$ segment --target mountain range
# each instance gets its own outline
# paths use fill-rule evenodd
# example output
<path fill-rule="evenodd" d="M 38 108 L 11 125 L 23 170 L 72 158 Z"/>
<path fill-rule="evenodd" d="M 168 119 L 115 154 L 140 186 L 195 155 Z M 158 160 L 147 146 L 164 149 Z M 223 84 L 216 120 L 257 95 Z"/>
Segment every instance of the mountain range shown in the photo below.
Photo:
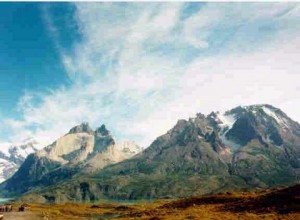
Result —
<path fill-rule="evenodd" d="M 105 126 L 104 124 L 94 131 L 91 129 L 88 123 L 83 123 L 74 127 L 65 135 L 58 139 L 50 145 L 29 155 L 15 174 L 1 185 L 13 195 L 21 194 L 33 187 L 45 186 L 57 183 L 58 181 L 70 178 L 74 175 L 80 173 L 84 174 L 89 173 L 93 173 L 110 164 L 116 163 L 125 159 L 129 158 L 138 153 L 143 149 L 132 142 L 126 141 L 117 143 Z"/>
<path fill-rule="evenodd" d="M 29 155 L 18 171 L 9 179 L 0 186 L 3 196 L 18 196 L 22 195 L 24 199 L 38 201 L 95 201 L 101 199 L 148 199 L 182 197 L 226 191 L 262 189 L 283 185 L 292 185 L 300 182 L 300 125 L 279 109 L 270 105 L 252 105 L 243 107 L 239 106 L 223 113 L 213 112 L 207 115 L 199 113 L 193 118 L 186 120 L 179 120 L 174 127 L 161 136 L 154 140 L 148 148 L 141 152 L 139 147 L 134 144 L 120 145 L 116 144 L 110 133 L 104 125 L 93 132 L 86 123 L 71 129 L 69 133 L 41 151 Z"/>
<path fill-rule="evenodd" d="M 25 160 L 28 155 L 37 151 L 38 143 L 32 138 L 30 138 L 25 140 L 21 143 L 8 143 L 4 146 L 1 146 L 0 151 L 0 182 L 2 182 L 9 178 L 17 171 L 20 166 Z"/>

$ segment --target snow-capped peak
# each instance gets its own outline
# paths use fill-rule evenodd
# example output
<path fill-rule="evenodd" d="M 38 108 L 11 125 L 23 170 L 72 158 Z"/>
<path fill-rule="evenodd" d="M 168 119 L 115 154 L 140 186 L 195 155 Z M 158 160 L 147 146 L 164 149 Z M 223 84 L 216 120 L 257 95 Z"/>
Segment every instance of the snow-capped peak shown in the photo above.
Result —
<path fill-rule="evenodd" d="M 22 142 L 14 143 L 4 143 L 0 145 L 0 152 L 1 152 L 7 157 L 21 157 L 25 159 L 29 154 L 33 153 L 38 150 L 37 149 L 38 144 L 35 140 L 31 138 L 32 139 L 27 139 Z"/>
<path fill-rule="evenodd" d="M 31 139 L 27 139 L 22 142 L 14 143 L 8 143 L 10 142 L 0 144 L 0 182 L 2 182 L 14 174 L 14 173 L 19 167 L 21 165 L 28 155 L 37 151 L 37 146 L 38 144 L 34 139 L 30 138 Z"/>

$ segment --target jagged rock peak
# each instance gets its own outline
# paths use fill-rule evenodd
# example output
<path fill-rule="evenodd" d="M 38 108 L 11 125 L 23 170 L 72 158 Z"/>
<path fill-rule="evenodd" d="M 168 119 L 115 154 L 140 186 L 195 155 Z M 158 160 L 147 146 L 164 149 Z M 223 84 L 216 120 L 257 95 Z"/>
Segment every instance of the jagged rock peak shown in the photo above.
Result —
<path fill-rule="evenodd" d="M 212 111 L 211 113 L 206 116 L 209 117 L 213 118 L 217 117 L 217 113 L 219 112 L 216 112 Z"/>
<path fill-rule="evenodd" d="M 102 134 L 100 135 L 105 136 L 110 135 L 110 131 L 106 129 L 106 127 L 103 123 L 100 127 L 95 130 L 96 135 L 97 134 Z"/>
<path fill-rule="evenodd" d="M 92 130 L 87 122 L 85 122 L 81 123 L 82 124 L 76 126 L 71 129 L 70 130 L 68 133 L 69 134 L 81 133 L 85 133 L 92 134 L 93 132 L 93 130 Z"/>
<path fill-rule="evenodd" d="M 205 117 L 205 115 L 201 113 L 197 113 L 196 116 L 197 118 L 204 119 Z"/>

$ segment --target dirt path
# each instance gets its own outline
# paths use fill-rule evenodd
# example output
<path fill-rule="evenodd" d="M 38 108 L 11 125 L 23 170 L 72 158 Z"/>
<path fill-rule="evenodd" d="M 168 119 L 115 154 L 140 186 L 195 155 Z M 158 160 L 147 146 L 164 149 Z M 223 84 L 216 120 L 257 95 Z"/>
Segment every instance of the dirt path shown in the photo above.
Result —
<path fill-rule="evenodd" d="M 35 213 L 28 211 L 24 211 L 26 212 L 11 212 L 3 213 L 4 217 L 4 219 L 2 220 L 43 220 L 43 218 Z"/>

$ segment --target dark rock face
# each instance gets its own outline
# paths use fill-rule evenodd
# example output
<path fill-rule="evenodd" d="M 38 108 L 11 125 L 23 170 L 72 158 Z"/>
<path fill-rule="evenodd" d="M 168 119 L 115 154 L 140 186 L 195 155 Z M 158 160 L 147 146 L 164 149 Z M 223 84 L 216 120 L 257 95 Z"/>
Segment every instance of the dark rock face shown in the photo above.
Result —
<path fill-rule="evenodd" d="M 244 145 L 245 145 L 252 140 L 259 137 L 256 131 L 254 125 L 253 127 L 254 121 L 255 119 L 252 118 L 248 116 L 243 116 L 236 121 L 231 129 L 226 133 L 226 137 L 230 140 L 243 146 Z"/>
<path fill-rule="evenodd" d="M 95 130 L 96 135 L 97 134 L 101 134 L 99 135 L 105 136 L 110 135 L 110 133 L 106 128 L 104 124 L 102 125 L 98 128 Z"/>
<path fill-rule="evenodd" d="M 299 181 L 300 153 L 300 125 L 293 121 L 280 110 L 270 105 L 254 105 L 245 107 L 238 107 L 224 113 L 214 112 L 206 116 L 202 114 L 188 120 L 179 120 L 175 126 L 165 134 L 159 137 L 144 151 L 131 159 L 109 166 L 98 172 L 88 175 L 77 175 L 67 180 L 61 185 L 51 185 L 51 191 L 47 186 L 39 190 L 49 196 L 58 197 L 62 191 L 69 195 L 69 199 L 88 200 L 96 200 L 102 198 L 127 199 L 138 199 L 169 198 L 240 189 L 265 188 L 281 185 L 293 184 Z M 99 146 L 111 142 L 109 134 L 102 125 L 95 133 Z"/>
<path fill-rule="evenodd" d="M 24 162 L 18 171 L 6 182 L 4 182 L 5 187 L 5 191 L 6 190 L 10 192 L 13 192 L 13 194 L 18 194 L 26 192 L 30 187 L 32 187 L 36 186 L 39 181 L 43 176 L 46 173 L 57 168 L 61 164 L 50 161 L 46 158 L 39 158 L 34 154 L 30 154 Z"/>
<path fill-rule="evenodd" d="M 271 124 L 268 126 L 266 131 L 269 136 L 272 143 L 278 146 L 282 145 L 283 143 L 283 141 L 277 128 L 272 124 Z"/>

